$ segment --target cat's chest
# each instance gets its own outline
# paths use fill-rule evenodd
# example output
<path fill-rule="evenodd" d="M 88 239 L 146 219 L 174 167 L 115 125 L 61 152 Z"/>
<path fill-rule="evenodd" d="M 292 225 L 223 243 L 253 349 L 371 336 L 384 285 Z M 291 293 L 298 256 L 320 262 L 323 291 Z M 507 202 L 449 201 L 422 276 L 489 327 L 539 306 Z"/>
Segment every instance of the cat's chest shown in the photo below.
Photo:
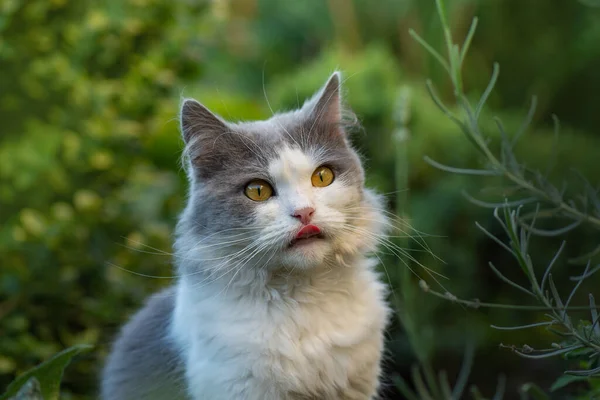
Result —
<path fill-rule="evenodd" d="M 194 374 L 204 381 L 220 382 L 224 385 L 239 381 L 240 377 L 251 376 L 254 382 L 263 382 L 268 388 L 279 387 L 282 393 L 303 391 L 306 387 L 313 387 L 318 393 L 346 386 L 350 376 L 360 374 L 360 368 L 377 363 L 382 344 L 382 333 L 387 317 L 387 308 L 383 300 L 382 285 L 377 281 L 361 283 L 360 289 L 346 285 L 341 290 L 299 292 L 292 296 L 279 296 L 275 292 L 269 299 L 261 301 L 241 301 L 220 297 L 208 298 L 192 307 L 180 307 L 175 316 L 175 330 L 188 350 L 188 366 L 193 366 Z"/>
<path fill-rule="evenodd" d="M 307 355 L 325 352 L 332 348 L 340 348 L 351 347 L 362 341 L 369 330 L 378 327 L 383 321 L 384 307 L 375 296 L 369 297 L 364 295 L 345 293 L 333 293 L 328 296 L 303 297 L 287 299 L 277 298 L 262 302 L 225 302 L 220 305 L 213 305 L 200 310 L 198 317 L 189 317 L 188 321 L 196 326 L 194 330 L 198 339 L 216 341 L 229 348 L 243 347 L 246 351 L 253 349 L 262 354 L 274 354 L 279 353 L 289 356 L 299 353 Z"/>

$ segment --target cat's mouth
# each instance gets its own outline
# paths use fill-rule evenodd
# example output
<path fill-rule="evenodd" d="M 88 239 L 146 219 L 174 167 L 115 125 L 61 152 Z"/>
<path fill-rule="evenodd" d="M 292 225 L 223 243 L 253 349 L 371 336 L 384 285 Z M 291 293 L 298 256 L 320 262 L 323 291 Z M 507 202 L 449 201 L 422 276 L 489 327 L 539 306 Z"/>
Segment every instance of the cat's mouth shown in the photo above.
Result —
<path fill-rule="evenodd" d="M 311 224 L 303 227 L 296 235 L 296 236 L 290 243 L 289 247 L 294 247 L 307 244 L 312 243 L 316 241 L 324 239 L 324 236 L 319 228 L 315 225 Z"/>

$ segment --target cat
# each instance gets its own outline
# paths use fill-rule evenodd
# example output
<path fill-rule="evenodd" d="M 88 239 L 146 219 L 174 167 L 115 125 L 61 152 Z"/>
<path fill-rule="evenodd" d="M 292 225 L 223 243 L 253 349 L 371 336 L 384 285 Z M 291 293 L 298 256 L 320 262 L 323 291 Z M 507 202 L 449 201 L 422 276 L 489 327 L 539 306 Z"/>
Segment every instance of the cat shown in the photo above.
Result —
<path fill-rule="evenodd" d="M 185 144 L 184 161 L 190 184 L 188 201 L 176 228 L 175 253 L 177 280 L 173 287 L 151 297 L 144 307 L 124 326 L 111 351 L 102 375 L 101 398 L 105 400 L 164 399 L 219 400 L 369 400 L 378 397 L 385 329 L 389 316 L 385 287 L 375 269 L 377 263 L 368 255 L 374 253 L 387 225 L 382 198 L 364 186 L 364 171 L 358 154 L 351 146 L 348 135 L 357 118 L 343 105 L 340 73 L 336 71 L 316 94 L 296 110 L 277 114 L 265 121 L 229 123 L 192 98 L 184 100 L 180 111 L 181 131 Z"/>

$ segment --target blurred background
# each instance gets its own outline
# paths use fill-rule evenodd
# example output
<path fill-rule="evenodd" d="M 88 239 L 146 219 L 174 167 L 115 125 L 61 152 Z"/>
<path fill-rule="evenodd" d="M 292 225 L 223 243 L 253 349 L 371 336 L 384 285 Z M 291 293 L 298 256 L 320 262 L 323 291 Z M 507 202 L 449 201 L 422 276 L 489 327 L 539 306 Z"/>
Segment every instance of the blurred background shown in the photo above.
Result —
<path fill-rule="evenodd" d="M 176 119 L 181 96 L 195 97 L 228 120 L 269 118 L 266 96 L 274 110 L 290 110 L 321 86 L 336 67 L 344 73 L 347 100 L 365 127 L 351 139 L 365 158 L 369 185 L 388 196 L 390 210 L 405 209 L 414 228 L 426 234 L 427 245 L 444 263 L 407 242 L 417 260 L 449 278 L 441 280 L 447 290 L 462 298 L 526 305 L 526 297 L 498 280 L 486 265 L 491 260 L 511 277 L 520 278 L 514 261 L 475 227 L 475 221 L 497 232 L 491 211 L 468 203 L 461 191 L 477 194 L 494 183 L 488 179 L 448 174 L 423 162 L 425 154 L 445 164 L 477 168 L 482 161 L 467 140 L 436 107 L 425 90 L 425 79 L 433 79 L 443 99 L 452 100 L 452 89 L 444 72 L 407 33 L 411 27 L 438 49 L 443 50 L 443 36 L 433 0 L 213 0 L 109 0 L 93 1 L 43 0 L 1 0 L 0 5 L 0 389 L 6 386 L 17 374 L 72 344 L 87 343 L 97 347 L 68 367 L 63 386 L 65 399 L 92 399 L 97 393 L 97 377 L 108 347 L 121 324 L 140 306 L 144 298 L 172 280 L 145 278 L 125 271 L 169 277 L 172 269 L 170 253 L 173 226 L 185 200 L 186 180 L 179 166 L 181 143 Z M 484 112 L 483 122 L 493 128 L 492 116 L 500 116 L 508 128 L 517 126 L 525 115 L 532 94 L 540 100 L 533 127 L 517 149 L 529 166 L 543 165 L 552 152 L 552 113 L 559 115 L 562 126 L 555 179 L 574 181 L 573 167 L 598 184 L 600 140 L 600 9 L 574 0 L 452 0 L 448 2 L 449 23 L 458 40 L 463 38 L 474 15 L 480 23 L 464 68 L 465 91 L 477 97 L 486 87 L 494 61 L 500 62 L 501 76 Z M 393 375 L 409 376 L 411 365 L 424 357 L 455 380 L 467 342 L 477 344 L 471 381 L 485 393 L 493 393 L 499 373 L 507 375 L 507 399 L 516 398 L 516 386 L 533 380 L 546 390 L 569 364 L 560 359 L 524 360 L 498 344 L 548 345 L 554 338 L 545 330 L 506 332 L 488 326 L 538 322 L 543 315 L 530 312 L 465 308 L 420 291 L 417 277 L 407 273 L 405 264 L 384 252 L 385 276 L 392 288 L 391 300 L 404 318 L 396 318 L 389 329 L 385 399 L 401 398 L 392 381 Z M 597 233 L 579 229 L 569 236 L 565 255 L 576 256 L 599 242 Z M 561 240 L 541 239 L 532 242 L 531 255 L 545 264 L 551 259 Z M 555 269 L 560 290 L 569 291 L 573 284 L 566 277 L 583 271 L 564 262 Z M 443 292 L 414 262 L 410 267 L 433 287 Z M 586 304 L 585 289 L 573 303 Z M 598 288 L 598 278 L 587 286 Z"/>

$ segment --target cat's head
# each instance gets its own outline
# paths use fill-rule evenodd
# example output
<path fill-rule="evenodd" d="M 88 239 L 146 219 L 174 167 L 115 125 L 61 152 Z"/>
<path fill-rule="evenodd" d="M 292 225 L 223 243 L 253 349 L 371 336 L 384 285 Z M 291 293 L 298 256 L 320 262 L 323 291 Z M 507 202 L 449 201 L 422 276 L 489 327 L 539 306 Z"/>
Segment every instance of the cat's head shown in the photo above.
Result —
<path fill-rule="evenodd" d="M 191 186 L 189 202 L 179 224 L 176 246 L 179 258 L 187 265 L 196 264 L 200 267 L 235 271 L 250 268 L 307 268 L 343 261 L 346 256 L 373 250 L 383 221 L 377 197 L 364 188 L 364 173 L 359 156 L 351 146 L 348 137 L 348 121 L 354 122 L 342 105 L 340 90 L 340 74 L 336 72 L 319 91 L 298 110 L 277 114 L 265 121 L 231 123 L 214 114 L 196 100 L 186 99 L 181 108 L 181 128 L 186 147 L 185 162 Z"/>

